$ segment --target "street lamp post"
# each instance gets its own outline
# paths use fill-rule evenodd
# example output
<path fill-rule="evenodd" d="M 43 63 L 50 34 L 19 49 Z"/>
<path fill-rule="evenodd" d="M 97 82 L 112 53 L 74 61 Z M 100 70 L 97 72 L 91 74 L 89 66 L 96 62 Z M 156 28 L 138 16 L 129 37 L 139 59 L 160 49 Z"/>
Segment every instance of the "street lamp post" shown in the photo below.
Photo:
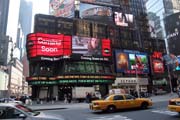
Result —
<path fill-rule="evenodd" d="M 14 49 L 13 42 L 12 40 L 8 42 L 12 42 L 11 53 L 10 53 L 10 61 L 9 61 L 8 98 L 10 98 L 10 95 L 11 95 L 11 76 L 12 76 L 12 64 L 13 64 L 13 49 Z M 8 102 L 10 102 L 8 101 Z M 8 99 L 9 100 L 9 99 Z"/>
<path fill-rule="evenodd" d="M 138 97 L 140 97 L 140 88 L 138 76 L 137 69 L 137 67 L 135 67 L 136 81 L 137 79 L 136 89 Z"/>
<path fill-rule="evenodd" d="M 166 64 L 167 65 L 168 75 L 169 82 L 171 94 L 173 94 L 172 88 L 171 75 L 169 68 L 169 66 L 170 65 Z"/>

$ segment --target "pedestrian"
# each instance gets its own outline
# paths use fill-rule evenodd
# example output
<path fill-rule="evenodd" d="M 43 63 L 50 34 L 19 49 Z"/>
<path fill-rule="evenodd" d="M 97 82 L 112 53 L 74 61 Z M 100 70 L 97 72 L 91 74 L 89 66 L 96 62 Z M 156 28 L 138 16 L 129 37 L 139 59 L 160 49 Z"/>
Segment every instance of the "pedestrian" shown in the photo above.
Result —
<path fill-rule="evenodd" d="M 177 92 L 179 99 L 180 97 L 180 88 L 178 88 L 178 92 Z"/>
<path fill-rule="evenodd" d="M 68 103 L 71 103 L 72 99 L 71 93 L 68 93 L 67 99 Z"/>
<path fill-rule="evenodd" d="M 67 96 L 67 94 L 64 94 L 64 103 L 68 103 Z"/>

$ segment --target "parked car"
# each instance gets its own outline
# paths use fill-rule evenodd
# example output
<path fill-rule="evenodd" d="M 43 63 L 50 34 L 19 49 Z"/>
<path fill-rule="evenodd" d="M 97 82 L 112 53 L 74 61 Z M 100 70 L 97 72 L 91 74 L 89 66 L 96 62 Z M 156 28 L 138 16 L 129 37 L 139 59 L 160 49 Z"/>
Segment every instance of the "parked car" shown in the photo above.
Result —
<path fill-rule="evenodd" d="M 92 103 L 90 105 L 90 109 L 94 111 L 104 111 L 113 112 L 118 109 L 136 108 L 139 108 L 137 107 L 144 109 L 148 108 L 148 107 L 153 105 L 151 104 L 153 104 L 151 100 L 147 98 L 135 98 L 134 96 L 127 94 L 112 94 L 114 95 L 110 95 L 106 97 L 104 97 L 106 98 L 102 100 L 98 100 L 92 101 Z"/>
<path fill-rule="evenodd" d="M 171 111 L 178 112 L 180 115 L 180 98 L 174 98 L 169 100 L 168 109 Z"/>
<path fill-rule="evenodd" d="M 34 111 L 31 109 L 23 105 L 15 103 L 0 103 L 0 119 L 12 119 L 10 120 L 17 119 L 32 120 L 65 120 L 65 118 L 60 115 L 56 116 L 58 115 L 46 114 L 42 112 L 38 112 Z"/>

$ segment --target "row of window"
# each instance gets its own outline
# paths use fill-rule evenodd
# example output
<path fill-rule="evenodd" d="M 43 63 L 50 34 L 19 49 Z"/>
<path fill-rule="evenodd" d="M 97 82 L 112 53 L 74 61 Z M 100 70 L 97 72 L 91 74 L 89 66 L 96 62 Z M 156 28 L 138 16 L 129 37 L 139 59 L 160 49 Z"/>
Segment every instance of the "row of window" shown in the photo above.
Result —
<path fill-rule="evenodd" d="M 96 74 L 111 74 L 112 72 L 112 70 L 109 64 L 100 63 L 96 62 L 89 62 L 85 61 L 77 62 L 64 62 L 66 63 L 58 62 L 55 63 L 45 62 L 46 61 L 39 63 L 31 63 L 30 66 L 30 76 L 54 76 L 64 74 Z"/>

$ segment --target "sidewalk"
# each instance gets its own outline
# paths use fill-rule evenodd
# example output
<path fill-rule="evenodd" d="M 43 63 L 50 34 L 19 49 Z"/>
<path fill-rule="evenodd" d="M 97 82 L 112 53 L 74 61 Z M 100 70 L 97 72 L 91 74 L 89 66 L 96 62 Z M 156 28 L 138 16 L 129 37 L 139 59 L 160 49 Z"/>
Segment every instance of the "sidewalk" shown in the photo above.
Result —
<path fill-rule="evenodd" d="M 37 104 L 29 105 L 29 107 L 35 110 L 49 110 L 64 109 L 68 109 L 87 108 L 89 107 L 89 104 L 87 103 L 73 103 L 73 102 L 69 104 L 67 103 L 65 103 L 61 101 L 59 102 L 60 101 L 52 103 L 50 101 L 49 103 Z M 154 103 L 156 102 L 169 101 L 169 99 L 178 97 L 178 95 L 176 93 L 170 94 L 171 93 L 163 95 L 151 96 L 150 98 Z"/>

